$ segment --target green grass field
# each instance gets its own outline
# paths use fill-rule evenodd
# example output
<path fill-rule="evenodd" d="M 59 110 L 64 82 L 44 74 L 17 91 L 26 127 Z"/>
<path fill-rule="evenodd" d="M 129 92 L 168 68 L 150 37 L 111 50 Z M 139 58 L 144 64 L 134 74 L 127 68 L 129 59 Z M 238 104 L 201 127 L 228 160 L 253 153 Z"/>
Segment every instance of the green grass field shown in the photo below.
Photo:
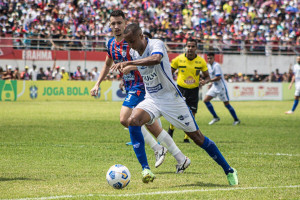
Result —
<path fill-rule="evenodd" d="M 125 145 L 129 140 L 129 133 L 119 123 L 120 102 L 0 102 L 1 129 L 0 138 L 0 199 L 22 199 L 26 200 L 55 199 L 224 199 L 300 199 L 300 108 L 292 115 L 287 116 L 283 113 L 292 107 L 292 101 L 274 102 L 231 102 L 242 122 L 240 126 L 232 126 L 233 121 L 229 113 L 222 103 L 218 102 L 213 103 L 221 121 L 211 127 L 207 123 L 212 119 L 203 103 L 199 102 L 199 111 L 196 117 L 199 126 L 204 134 L 214 140 L 229 163 L 238 170 L 240 185 L 236 187 L 229 187 L 225 176 L 221 168 L 201 149 L 193 143 L 187 144 L 183 143 L 183 132 L 177 129 L 174 134 L 174 139 L 178 146 L 192 161 L 191 166 L 182 174 L 175 174 L 176 160 L 169 154 L 161 167 L 154 168 L 155 159 L 153 151 L 147 146 L 148 161 L 157 178 L 153 183 L 143 184 L 141 180 L 141 168 L 131 147 Z M 130 184 L 122 190 L 115 190 L 107 184 L 105 177 L 107 170 L 114 164 L 122 164 L 128 167 L 132 175 Z M 164 128 L 168 129 L 168 122 L 162 119 Z"/>

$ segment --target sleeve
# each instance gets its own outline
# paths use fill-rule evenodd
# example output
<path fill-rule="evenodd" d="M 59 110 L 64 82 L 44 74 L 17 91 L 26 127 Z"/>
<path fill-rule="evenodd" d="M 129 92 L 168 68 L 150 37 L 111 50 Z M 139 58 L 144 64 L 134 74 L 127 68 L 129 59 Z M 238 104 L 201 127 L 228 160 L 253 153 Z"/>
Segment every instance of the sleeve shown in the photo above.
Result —
<path fill-rule="evenodd" d="M 161 40 L 157 40 L 156 42 L 155 40 L 155 44 L 154 42 L 152 47 L 151 54 L 151 55 L 158 54 L 160 54 L 163 58 L 164 54 L 164 51 L 165 47 L 163 42 Z"/>
<path fill-rule="evenodd" d="M 222 71 L 220 66 L 221 65 L 217 64 L 215 66 L 215 75 L 217 76 L 221 76 L 222 75 Z"/>
<path fill-rule="evenodd" d="M 201 71 L 204 72 L 208 70 L 206 61 L 203 59 L 202 59 L 201 63 L 202 61 L 202 66 Z"/>
<path fill-rule="evenodd" d="M 178 69 L 179 56 L 178 56 L 172 60 L 171 63 L 171 67 L 175 69 Z"/>

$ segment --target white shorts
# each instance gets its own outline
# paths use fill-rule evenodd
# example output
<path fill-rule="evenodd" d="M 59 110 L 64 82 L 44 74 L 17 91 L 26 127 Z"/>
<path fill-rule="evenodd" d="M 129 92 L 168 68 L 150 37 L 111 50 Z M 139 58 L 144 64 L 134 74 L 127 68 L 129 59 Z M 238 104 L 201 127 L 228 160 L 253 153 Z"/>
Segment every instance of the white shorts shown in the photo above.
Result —
<path fill-rule="evenodd" d="M 217 89 L 213 84 L 211 88 L 210 88 L 206 94 L 208 96 L 210 96 L 214 98 L 217 97 L 222 101 L 224 102 L 229 101 L 229 96 L 226 88 L 225 87 L 219 88 Z"/>
<path fill-rule="evenodd" d="M 180 97 L 178 97 L 171 101 L 164 101 L 147 98 L 136 106 L 136 108 L 139 108 L 144 110 L 151 116 L 151 120 L 147 124 L 152 124 L 155 120 L 156 119 L 162 116 L 169 122 L 179 129 L 181 129 L 186 132 L 193 132 L 199 129 L 194 118 L 194 117 L 188 107 L 184 100 Z"/>
<path fill-rule="evenodd" d="M 296 87 L 295 92 L 295 96 L 300 96 L 300 87 Z"/>

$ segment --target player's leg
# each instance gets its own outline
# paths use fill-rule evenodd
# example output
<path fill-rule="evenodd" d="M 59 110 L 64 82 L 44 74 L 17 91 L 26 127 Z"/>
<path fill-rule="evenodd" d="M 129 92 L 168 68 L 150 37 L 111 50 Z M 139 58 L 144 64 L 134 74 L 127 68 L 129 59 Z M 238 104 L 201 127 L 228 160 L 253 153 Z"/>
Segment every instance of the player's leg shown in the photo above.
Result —
<path fill-rule="evenodd" d="M 173 135 L 175 128 L 171 123 L 168 130 L 168 134 L 172 137 L 173 137 Z"/>
<path fill-rule="evenodd" d="M 144 183 L 148 183 L 149 181 L 153 181 L 155 177 L 153 173 L 150 171 L 150 167 L 149 167 L 145 150 L 145 146 L 144 139 L 141 129 L 141 126 L 151 119 L 148 113 L 144 112 L 140 112 L 144 110 L 138 109 L 134 109 L 134 110 L 128 120 L 128 121 L 130 136 L 135 154 L 142 167 L 143 171 L 142 172 L 143 177 L 142 180 Z"/>
<path fill-rule="evenodd" d="M 234 109 L 230 104 L 229 101 L 225 101 L 223 102 L 225 107 L 228 109 L 234 120 L 233 125 L 237 125 L 240 124 L 240 120 L 238 118 Z"/>
<path fill-rule="evenodd" d="M 179 165 L 180 164 L 183 163 L 186 158 L 186 157 L 180 150 L 175 143 L 171 136 L 163 129 L 160 127 L 156 120 L 154 123 L 150 125 L 146 125 L 149 131 L 157 138 L 158 142 L 166 148 L 163 148 L 159 151 L 156 152 L 157 160 L 155 167 L 156 167 L 160 166 L 162 162 L 161 163 L 162 156 L 159 156 L 166 153 L 166 150 L 168 150 L 173 156 L 177 161 Z"/>
<path fill-rule="evenodd" d="M 207 108 L 213 116 L 214 117 L 212 121 L 209 122 L 209 125 L 211 125 L 219 121 L 220 121 L 220 119 L 217 115 L 215 111 L 213 106 L 210 101 L 214 98 L 214 97 L 210 95 L 206 95 L 203 101 L 204 101 L 205 104 Z"/>
<path fill-rule="evenodd" d="M 300 90 L 300 88 L 296 88 L 295 93 L 295 97 L 292 109 L 284 113 L 289 114 L 293 114 L 297 107 L 299 102 Z"/>

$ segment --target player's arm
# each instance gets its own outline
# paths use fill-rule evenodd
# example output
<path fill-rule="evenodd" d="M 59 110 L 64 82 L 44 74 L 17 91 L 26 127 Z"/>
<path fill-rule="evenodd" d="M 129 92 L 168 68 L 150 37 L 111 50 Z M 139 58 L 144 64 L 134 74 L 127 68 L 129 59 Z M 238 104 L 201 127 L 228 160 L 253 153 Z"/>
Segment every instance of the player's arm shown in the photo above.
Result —
<path fill-rule="evenodd" d="M 137 66 L 133 65 L 128 65 L 130 66 L 125 66 L 127 67 L 123 68 L 122 73 L 124 74 L 128 74 L 131 72 L 129 71 L 138 70 Z"/>
<path fill-rule="evenodd" d="M 106 57 L 105 63 L 101 70 L 100 75 L 95 85 L 91 90 L 90 92 L 92 96 L 97 96 L 98 94 L 99 87 L 101 83 L 105 78 L 109 72 L 110 68 L 111 67 L 113 63 L 113 59 L 107 56 Z"/>
<path fill-rule="evenodd" d="M 202 86 L 209 83 L 210 81 L 211 83 L 211 80 L 207 69 L 206 71 L 202 72 L 202 73 L 204 77 L 204 79 L 200 80 L 200 85 L 202 85 Z"/>
<path fill-rule="evenodd" d="M 130 65 L 139 66 L 150 66 L 159 64 L 161 62 L 162 56 L 161 54 L 154 54 L 150 56 L 142 59 L 130 61 L 127 61 L 115 64 L 110 68 L 113 70 L 118 70 L 118 69 L 122 71 L 125 67 Z"/>
<path fill-rule="evenodd" d="M 295 75 L 293 75 L 291 82 L 289 85 L 288 89 L 291 89 L 293 84 L 295 80 Z"/>

